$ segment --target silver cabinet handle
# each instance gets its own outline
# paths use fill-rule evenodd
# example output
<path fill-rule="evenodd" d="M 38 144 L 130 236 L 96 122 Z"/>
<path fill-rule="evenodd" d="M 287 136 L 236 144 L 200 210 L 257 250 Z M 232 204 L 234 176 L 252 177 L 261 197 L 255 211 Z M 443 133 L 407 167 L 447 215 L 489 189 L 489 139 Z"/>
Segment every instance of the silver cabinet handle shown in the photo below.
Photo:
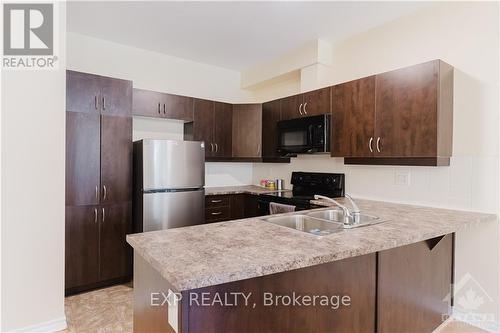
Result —
<path fill-rule="evenodd" d="M 373 137 L 370 137 L 369 144 L 369 148 L 370 152 L 373 152 L 372 144 L 373 142 Z"/>
<path fill-rule="evenodd" d="M 303 114 L 301 109 L 303 104 L 301 103 L 299 106 L 299 111 L 300 115 L 304 115 Z"/>
<path fill-rule="evenodd" d="M 212 142 L 211 144 L 211 152 L 215 151 L 214 150 L 214 146 Z"/>
<path fill-rule="evenodd" d="M 212 212 L 211 215 L 220 215 L 223 213 L 221 212 Z"/>
<path fill-rule="evenodd" d="M 98 185 L 96 185 L 95 188 L 95 195 L 97 202 L 99 200 Z"/>
<path fill-rule="evenodd" d="M 103 200 L 106 200 L 107 194 L 107 189 L 105 185 L 103 185 Z"/>
<path fill-rule="evenodd" d="M 105 220 L 105 209 L 103 206 L 102 211 L 102 221 L 104 224 Z"/>
<path fill-rule="evenodd" d="M 222 202 L 222 200 L 211 200 L 211 203 L 218 203 Z"/>
<path fill-rule="evenodd" d="M 94 223 L 97 223 L 98 217 L 98 212 L 96 207 L 94 210 Z"/>
<path fill-rule="evenodd" d="M 306 111 L 307 102 L 305 102 L 303 109 L 304 114 L 308 115 L 307 114 L 307 109 Z"/>
<path fill-rule="evenodd" d="M 93 96 L 95 97 L 94 100 L 94 104 L 96 111 L 98 108 L 98 100 L 97 95 Z"/>
<path fill-rule="evenodd" d="M 105 96 L 103 96 L 102 98 L 102 102 L 103 106 L 102 104 L 102 109 L 105 110 L 106 108 L 105 100 Z"/>
<path fill-rule="evenodd" d="M 161 109 L 160 111 L 161 105 L 161 103 L 158 103 L 158 114 L 161 114 Z"/>
<path fill-rule="evenodd" d="M 163 104 L 163 113 L 166 114 L 166 104 Z"/>
<path fill-rule="evenodd" d="M 379 153 L 381 152 L 380 146 L 380 142 L 381 138 L 379 137 L 378 136 L 376 143 L 376 148 Z"/>
<path fill-rule="evenodd" d="M 261 146 L 260 142 L 257 147 L 257 155 L 260 156 Z"/>

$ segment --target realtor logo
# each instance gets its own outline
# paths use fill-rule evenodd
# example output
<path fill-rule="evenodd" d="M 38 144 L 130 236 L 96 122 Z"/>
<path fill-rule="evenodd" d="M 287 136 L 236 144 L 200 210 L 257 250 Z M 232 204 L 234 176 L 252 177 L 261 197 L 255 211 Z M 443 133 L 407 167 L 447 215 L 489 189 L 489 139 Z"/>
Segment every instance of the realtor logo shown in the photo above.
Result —
<path fill-rule="evenodd" d="M 4 55 L 53 55 L 53 39 L 54 35 L 53 14 L 53 4 L 4 4 L 3 12 L 4 32 L 3 41 Z"/>
<path fill-rule="evenodd" d="M 55 69 L 57 60 L 56 54 L 58 49 L 55 45 L 56 40 L 54 35 L 56 31 L 55 22 L 54 3 L 3 3 L 3 48 L 2 67 L 5 69 L 19 69 L 23 70 L 44 69 Z"/>

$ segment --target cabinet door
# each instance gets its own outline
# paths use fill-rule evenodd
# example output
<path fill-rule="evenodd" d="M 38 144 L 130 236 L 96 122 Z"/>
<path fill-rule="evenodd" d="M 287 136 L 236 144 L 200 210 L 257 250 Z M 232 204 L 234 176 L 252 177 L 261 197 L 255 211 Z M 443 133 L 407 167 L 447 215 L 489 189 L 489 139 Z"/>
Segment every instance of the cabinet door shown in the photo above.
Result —
<path fill-rule="evenodd" d="M 258 195 L 246 194 L 245 193 L 244 202 L 244 217 L 246 218 L 255 217 L 259 216 L 258 201 Z"/>
<path fill-rule="evenodd" d="M 108 116 L 103 115 L 101 119 L 101 203 L 118 203 L 132 200 L 132 118 L 128 117 Z"/>
<path fill-rule="evenodd" d="M 132 81 L 125 80 L 105 77 L 100 77 L 101 95 L 101 114 L 110 115 L 131 115 L 132 111 Z"/>
<path fill-rule="evenodd" d="M 215 152 L 215 156 L 222 157 L 232 157 L 232 105 L 227 103 L 215 102 L 215 113 L 214 134 Z"/>
<path fill-rule="evenodd" d="M 281 120 L 280 100 L 276 100 L 262 104 L 262 157 L 272 157 L 278 155 L 277 150 L 278 137 L 277 130 L 277 122 Z"/>
<path fill-rule="evenodd" d="M 332 90 L 328 87 L 313 91 L 303 94 L 304 98 L 304 103 L 302 109 L 304 116 L 312 116 L 325 114 L 329 114 L 331 110 L 330 109 L 330 91 Z"/>
<path fill-rule="evenodd" d="M 174 119 L 188 121 L 193 121 L 193 98 L 189 97 L 182 96 L 169 94 L 164 94 L 165 101 L 166 107 L 166 117 L 170 119 Z"/>
<path fill-rule="evenodd" d="M 100 95 L 99 76 L 77 72 L 68 70 L 66 73 L 66 110 L 72 112 L 99 113 L 100 107 Z"/>
<path fill-rule="evenodd" d="M 99 203 L 100 165 L 100 117 L 98 113 L 90 113 L 66 112 L 66 195 L 66 205 L 90 205 Z"/>
<path fill-rule="evenodd" d="M 377 332 L 432 332 L 442 323 L 443 317 L 449 315 L 449 305 L 446 299 L 452 292 L 451 286 L 453 273 L 452 267 L 453 247 L 452 234 L 405 246 L 395 248 L 379 252 L 378 256 L 377 313 Z"/>
<path fill-rule="evenodd" d="M 376 76 L 376 106 L 375 139 L 378 143 L 378 149 L 375 143 L 375 156 L 400 157 L 426 157 L 437 156 L 437 105 L 438 61 L 433 61 L 422 64 L 385 73 Z"/>
<path fill-rule="evenodd" d="M 213 142 L 214 122 L 214 103 L 213 101 L 198 99 L 194 99 L 193 124 L 193 141 L 205 141 L 205 154 L 208 158 L 208 156 L 213 156 L 215 149 Z"/>
<path fill-rule="evenodd" d="M 233 137 L 232 152 L 234 157 L 261 157 L 262 127 L 262 104 L 238 104 L 233 106 Z"/>
<path fill-rule="evenodd" d="M 163 106 L 164 98 L 162 93 L 147 90 L 137 89 L 133 89 L 133 104 L 132 111 L 133 115 L 152 117 L 163 117 Z"/>
<path fill-rule="evenodd" d="M 98 206 L 66 206 L 65 237 L 65 289 L 83 286 L 93 283 L 98 282 L 99 278 L 99 233 Z"/>
<path fill-rule="evenodd" d="M 375 149 L 374 134 L 375 108 L 375 76 L 369 77 L 340 84 L 332 87 L 332 94 L 331 149 L 331 156 L 338 157 L 367 157 L 372 156 L 372 150 Z"/>
<path fill-rule="evenodd" d="M 126 241 L 126 234 L 131 232 L 132 210 L 130 202 L 111 205 L 104 205 L 100 207 L 100 280 L 107 280 L 115 278 L 124 277 L 131 274 L 131 250 Z"/>
<path fill-rule="evenodd" d="M 302 111 L 303 101 L 303 95 L 299 94 L 301 95 L 296 95 L 288 97 L 281 99 L 281 116 L 282 120 L 285 120 L 303 117 L 305 115 L 299 111 L 299 107 Z"/>

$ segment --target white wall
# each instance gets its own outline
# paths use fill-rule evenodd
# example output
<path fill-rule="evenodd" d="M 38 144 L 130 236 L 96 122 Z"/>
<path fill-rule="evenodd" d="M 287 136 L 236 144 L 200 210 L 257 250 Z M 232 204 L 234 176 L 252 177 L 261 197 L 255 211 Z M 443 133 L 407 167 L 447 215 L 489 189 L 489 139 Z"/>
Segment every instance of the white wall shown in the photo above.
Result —
<path fill-rule="evenodd" d="M 341 159 L 324 156 L 303 156 L 292 160 L 291 165 L 254 165 L 253 180 L 255 184 L 262 178 L 284 178 L 289 181 L 291 171 L 300 170 L 346 173 L 347 191 L 357 197 L 495 213 L 499 212 L 499 116 L 499 56 L 498 3 L 484 3 L 450 3 L 438 4 L 411 16 L 399 19 L 340 43 L 334 47 L 331 84 L 342 82 L 434 59 L 441 58 L 455 67 L 453 156 L 450 167 L 344 166 Z M 498 221 L 457 234 L 456 263 L 456 279 L 460 278 L 469 271 L 482 285 L 495 300 L 480 309 L 485 312 L 494 312 L 499 320 L 500 297 L 499 282 L 500 247 Z M 399 172 L 410 173 L 410 186 L 395 185 L 395 175 Z M 268 97 L 269 88 L 265 87 L 256 95 Z"/>
<path fill-rule="evenodd" d="M 235 71 L 191 61 L 158 53 L 118 44 L 78 34 L 67 32 L 67 67 L 74 70 L 108 76 L 132 80 L 134 87 L 221 101 L 232 102 L 254 102 L 253 93 L 240 88 L 240 73 Z M 206 163 L 206 186 L 217 186 L 249 184 L 252 180 L 252 168 L 250 164 Z M 134 118 L 133 133 L 134 140 L 142 138 L 175 139 L 182 140 L 182 123 L 173 121 L 142 118 Z"/>
<path fill-rule="evenodd" d="M 60 330 L 65 328 L 64 301 L 64 251 L 65 175 L 65 4 L 60 2 L 60 36 L 59 71 L 2 71 L 1 76 L 2 87 L 1 114 L 1 179 L 2 183 L 1 192 L 1 266 L 1 315 L 2 319 L 0 331 L 4 332 L 21 329 L 29 329 L 29 331 Z"/>

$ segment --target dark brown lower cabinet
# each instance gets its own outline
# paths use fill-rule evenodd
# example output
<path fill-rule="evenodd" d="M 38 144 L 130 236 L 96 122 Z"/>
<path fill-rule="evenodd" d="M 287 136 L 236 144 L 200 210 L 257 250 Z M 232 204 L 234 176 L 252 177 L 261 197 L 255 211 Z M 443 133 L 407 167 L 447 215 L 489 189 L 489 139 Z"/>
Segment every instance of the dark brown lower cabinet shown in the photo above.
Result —
<path fill-rule="evenodd" d="M 205 201 L 205 220 L 207 223 L 218 222 L 254 217 L 258 216 L 258 209 L 257 200 L 258 196 L 247 193 L 240 193 L 238 194 L 214 195 L 207 195 Z"/>
<path fill-rule="evenodd" d="M 409 245 L 379 252 L 378 257 L 378 274 L 377 305 L 378 311 L 377 332 L 381 333 L 404 332 L 431 332 L 442 323 L 443 319 L 450 313 L 449 305 L 445 298 L 451 294 L 453 246 L 453 234 Z"/>
<path fill-rule="evenodd" d="M 131 232 L 131 227 L 130 223 L 132 214 L 132 202 L 101 206 L 102 211 L 100 229 L 100 280 L 108 280 L 123 277 L 131 274 L 131 250 L 126 241 L 126 234 Z"/>
<path fill-rule="evenodd" d="M 74 206 L 66 206 L 66 227 L 65 236 L 66 240 L 65 247 L 65 290 L 67 295 L 119 282 L 129 280 L 131 276 L 131 249 L 126 242 L 126 234 L 131 232 L 131 224 L 132 206 L 131 202 L 108 205 Z"/>
<path fill-rule="evenodd" d="M 65 234 L 65 288 L 70 289 L 79 286 L 87 285 L 98 281 L 99 275 L 99 210 L 99 206 L 93 205 L 88 206 L 66 206 L 66 220 L 71 220 L 71 223 L 66 223 Z"/>

